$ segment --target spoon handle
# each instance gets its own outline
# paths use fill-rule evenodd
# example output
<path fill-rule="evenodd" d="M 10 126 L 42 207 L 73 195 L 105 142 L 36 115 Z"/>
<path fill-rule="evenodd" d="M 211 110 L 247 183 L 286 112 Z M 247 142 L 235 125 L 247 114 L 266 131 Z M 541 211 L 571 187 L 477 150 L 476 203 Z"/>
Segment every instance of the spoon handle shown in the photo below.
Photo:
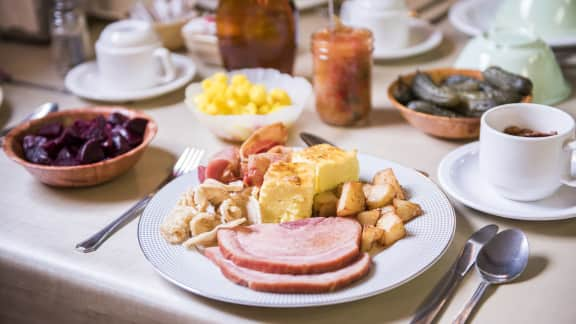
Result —
<path fill-rule="evenodd" d="M 490 283 L 484 280 L 483 279 L 477 288 L 473 295 L 470 299 L 466 305 L 457 317 L 453 322 L 453 324 L 465 324 L 468 318 L 477 305 L 481 299 Z"/>

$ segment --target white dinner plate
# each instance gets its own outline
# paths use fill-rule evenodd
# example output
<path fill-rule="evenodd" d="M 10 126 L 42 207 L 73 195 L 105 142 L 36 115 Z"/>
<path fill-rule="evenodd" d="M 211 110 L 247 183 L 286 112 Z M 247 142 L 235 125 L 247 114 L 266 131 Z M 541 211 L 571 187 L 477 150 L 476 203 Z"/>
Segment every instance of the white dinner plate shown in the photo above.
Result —
<path fill-rule="evenodd" d="M 196 66 L 192 60 L 186 56 L 172 53 L 171 55 L 176 71 L 176 78 L 172 81 L 149 88 L 134 90 L 121 90 L 104 87 L 100 80 L 96 61 L 92 61 L 81 64 L 75 67 L 66 75 L 65 82 L 66 88 L 77 96 L 93 100 L 109 102 L 119 102 L 136 101 L 154 98 L 178 89 L 188 84 L 193 78 L 196 72 Z"/>
<path fill-rule="evenodd" d="M 497 12 L 499 3 L 502 3 L 502 0 L 468 0 L 466 1 L 459 1 L 450 7 L 449 16 L 449 20 L 456 29 L 468 35 L 473 36 L 479 35 L 484 32 L 489 30 Z M 569 37 L 562 37 L 543 39 L 550 47 L 563 47 L 576 45 L 576 35 Z"/>
<path fill-rule="evenodd" d="M 181 246 L 168 244 L 160 234 L 159 228 L 164 218 L 175 205 L 182 193 L 198 184 L 196 171 L 180 177 L 167 185 L 154 196 L 141 216 L 138 227 L 138 239 L 143 253 L 152 265 L 164 278 L 187 291 L 213 299 L 238 304 L 267 307 L 307 307 L 348 302 L 368 297 L 387 291 L 403 284 L 416 277 L 435 263 L 444 253 L 452 240 L 455 230 L 455 213 L 448 199 L 432 181 L 414 170 L 380 158 L 359 154 L 361 170 L 361 178 L 368 180 L 379 170 L 389 167 L 393 168 L 400 182 L 407 191 L 411 200 L 420 204 L 424 211 L 423 215 L 406 224 L 407 236 L 393 245 L 373 257 L 373 268 L 366 277 L 351 285 L 335 292 L 310 294 L 285 294 L 258 292 L 235 284 L 224 277 L 217 266 L 195 250 L 188 250 Z"/>
<path fill-rule="evenodd" d="M 572 218 L 576 216 L 576 188 L 562 186 L 552 197 L 533 202 L 523 202 L 510 200 L 498 195 L 484 179 L 480 174 L 478 164 L 479 143 L 475 142 L 463 146 L 447 154 L 440 163 L 438 170 L 438 176 L 441 187 L 454 199 L 467 206 L 486 213 L 506 218 L 530 221 L 546 221 Z"/>
<path fill-rule="evenodd" d="M 300 10 L 305 10 L 317 7 L 325 4 L 328 3 L 328 0 L 295 0 L 295 6 Z M 218 5 L 218 0 L 198 0 L 197 4 L 201 7 L 207 9 L 212 10 L 216 10 L 216 9 Z"/>
<path fill-rule="evenodd" d="M 425 53 L 437 47 L 442 42 L 443 36 L 442 32 L 424 20 L 414 18 L 410 18 L 409 25 L 410 30 L 409 32 L 410 38 L 408 47 L 400 49 L 382 49 L 376 48 L 373 54 L 373 58 L 380 60 L 399 59 L 413 56 Z"/>

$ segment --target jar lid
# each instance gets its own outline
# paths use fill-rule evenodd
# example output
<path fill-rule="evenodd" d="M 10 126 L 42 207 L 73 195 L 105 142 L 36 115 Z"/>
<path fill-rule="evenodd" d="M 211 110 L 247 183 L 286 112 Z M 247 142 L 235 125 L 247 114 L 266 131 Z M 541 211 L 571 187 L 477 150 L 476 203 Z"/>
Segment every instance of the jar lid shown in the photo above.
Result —
<path fill-rule="evenodd" d="M 148 22 L 136 20 L 122 20 L 117 22 L 110 24 L 104 29 L 99 38 L 98 42 L 108 47 L 121 48 L 144 46 L 158 43 L 159 41 L 158 37 L 153 29 L 152 25 Z"/>

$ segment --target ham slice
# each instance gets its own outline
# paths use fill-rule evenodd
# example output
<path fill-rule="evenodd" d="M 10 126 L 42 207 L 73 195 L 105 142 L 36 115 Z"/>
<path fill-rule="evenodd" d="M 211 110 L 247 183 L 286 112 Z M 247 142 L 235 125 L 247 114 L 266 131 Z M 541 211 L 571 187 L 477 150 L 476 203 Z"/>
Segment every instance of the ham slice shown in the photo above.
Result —
<path fill-rule="evenodd" d="M 265 126 L 253 132 L 249 138 L 240 146 L 240 155 L 242 159 L 247 159 L 251 155 L 266 152 L 270 149 L 276 146 L 285 144 L 288 137 L 288 132 L 286 127 L 281 123 L 277 123 Z"/>
<path fill-rule="evenodd" d="M 217 180 L 221 182 L 226 183 L 241 179 L 240 174 L 240 160 L 239 149 L 236 147 L 228 147 L 214 155 L 208 164 L 205 169 L 205 178 L 209 178 Z"/>
<path fill-rule="evenodd" d="M 267 292 L 282 293 L 316 293 L 333 291 L 348 285 L 364 276 L 369 272 L 371 265 L 370 255 L 364 253 L 349 265 L 334 271 L 319 274 L 299 275 L 266 273 L 242 267 L 235 264 L 223 256 L 218 247 L 210 247 L 205 250 L 205 255 L 217 265 L 225 277 L 234 282 L 254 290 Z"/>
<path fill-rule="evenodd" d="M 332 217 L 328 218 L 317 217 L 278 224 L 262 224 L 219 230 L 217 236 L 220 249 L 225 258 L 242 267 L 264 272 L 290 274 L 304 274 L 319 273 L 337 270 L 353 262 L 360 255 L 359 244 L 362 230 L 360 224 L 355 220 L 342 217 Z"/>
<path fill-rule="evenodd" d="M 282 161 L 289 162 L 290 158 L 289 154 L 279 153 L 262 153 L 258 154 L 249 155 L 247 165 L 243 173 L 243 179 L 246 186 L 256 186 L 260 187 L 262 184 L 264 179 L 264 175 L 268 169 L 271 164 L 278 161 Z"/>

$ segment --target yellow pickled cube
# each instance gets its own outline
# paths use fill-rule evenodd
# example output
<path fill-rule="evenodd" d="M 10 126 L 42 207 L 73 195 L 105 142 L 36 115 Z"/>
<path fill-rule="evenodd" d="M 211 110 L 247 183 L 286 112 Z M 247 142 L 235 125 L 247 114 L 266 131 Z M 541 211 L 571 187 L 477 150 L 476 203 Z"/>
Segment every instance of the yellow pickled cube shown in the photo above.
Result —
<path fill-rule="evenodd" d="M 261 114 L 265 114 L 269 113 L 272 107 L 270 105 L 266 104 L 263 105 L 258 108 L 258 113 Z"/>
<path fill-rule="evenodd" d="M 241 74 L 237 74 L 232 77 L 231 82 L 232 85 L 240 85 L 247 84 L 250 82 L 246 76 L 246 75 Z"/>
<path fill-rule="evenodd" d="M 202 89 L 205 91 L 207 91 L 212 88 L 212 87 L 214 83 L 211 79 L 206 79 L 201 82 Z"/>
<path fill-rule="evenodd" d="M 244 108 L 244 113 L 251 114 L 257 114 L 258 112 L 258 107 L 253 102 L 249 102 Z"/>
<path fill-rule="evenodd" d="M 194 97 L 194 103 L 200 108 L 204 107 L 210 102 L 205 94 L 200 94 Z"/>
<path fill-rule="evenodd" d="M 215 83 L 222 83 L 227 84 L 228 82 L 228 78 L 226 74 L 222 72 L 220 72 L 213 75 L 212 78 Z"/>
<path fill-rule="evenodd" d="M 251 101 L 258 106 L 260 106 L 266 103 L 266 88 L 262 85 L 254 85 L 250 90 L 249 94 L 250 98 Z"/>
<path fill-rule="evenodd" d="M 219 109 L 217 105 L 213 103 L 211 103 L 206 106 L 205 112 L 209 114 L 215 115 L 219 113 Z"/>
<path fill-rule="evenodd" d="M 277 88 L 275 88 L 271 90 L 269 96 L 273 99 L 275 103 L 277 103 L 281 105 L 291 105 L 292 103 L 291 99 L 287 92 L 284 90 Z"/>

